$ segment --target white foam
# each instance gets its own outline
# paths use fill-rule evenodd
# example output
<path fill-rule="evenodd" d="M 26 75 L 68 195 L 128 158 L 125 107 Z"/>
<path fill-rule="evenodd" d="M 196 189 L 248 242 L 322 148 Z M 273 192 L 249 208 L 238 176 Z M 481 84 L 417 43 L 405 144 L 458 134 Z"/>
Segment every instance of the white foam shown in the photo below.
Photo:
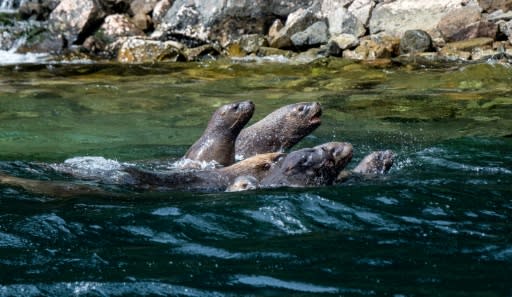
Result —
<path fill-rule="evenodd" d="M 48 62 L 49 54 L 31 53 L 20 54 L 15 52 L 15 50 L 3 51 L 5 50 L 0 50 L 0 65 L 6 65 L 29 64 L 33 64 Z"/>

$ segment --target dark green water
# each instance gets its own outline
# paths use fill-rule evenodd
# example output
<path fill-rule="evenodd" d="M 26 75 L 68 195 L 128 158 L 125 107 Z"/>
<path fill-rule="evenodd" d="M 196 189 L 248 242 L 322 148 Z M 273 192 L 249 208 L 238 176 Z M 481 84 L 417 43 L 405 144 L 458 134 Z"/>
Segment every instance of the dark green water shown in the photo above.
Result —
<path fill-rule="evenodd" d="M 59 178 L 34 166 L 32 162 L 60 162 L 75 156 L 101 156 L 123 162 L 165 165 L 180 157 L 201 133 L 214 109 L 231 101 L 250 99 L 256 103 L 255 121 L 284 104 L 303 101 L 320 101 L 324 110 L 322 126 L 300 143 L 301 148 L 334 140 L 353 142 L 355 153 L 353 164 L 369 151 L 391 148 L 398 154 L 397 163 L 386 177 L 369 180 L 354 180 L 342 185 L 321 188 L 260 190 L 242 193 L 136 193 L 126 198 L 83 196 L 66 199 L 32 194 L 14 187 L 0 186 L 0 296 L 442 296 L 512 296 L 512 94 L 512 67 L 487 64 L 460 66 L 444 69 L 377 68 L 333 59 L 305 65 L 230 63 L 131 65 L 25 65 L 0 67 L 0 171 L 41 180 Z"/>

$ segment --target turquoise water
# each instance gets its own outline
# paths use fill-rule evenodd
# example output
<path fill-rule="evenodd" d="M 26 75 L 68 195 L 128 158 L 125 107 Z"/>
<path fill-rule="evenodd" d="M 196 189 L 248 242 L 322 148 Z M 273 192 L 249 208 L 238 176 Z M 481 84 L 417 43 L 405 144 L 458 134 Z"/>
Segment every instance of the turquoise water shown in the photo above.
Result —
<path fill-rule="evenodd" d="M 324 60 L 304 65 L 219 62 L 192 64 L 119 65 L 115 64 L 72 65 L 21 65 L 0 67 L 0 170 L 9 174 L 43 180 L 64 178 L 36 165 L 41 162 L 57 163 L 76 156 L 101 156 L 121 162 L 166 165 L 182 156 L 190 144 L 199 137 L 213 111 L 221 104 L 250 98 L 257 106 L 252 122 L 285 104 L 303 101 L 318 101 L 323 105 L 322 126 L 297 145 L 302 148 L 334 140 L 352 142 L 355 152 L 353 166 L 369 151 L 391 148 L 397 153 L 397 161 L 389 174 L 381 178 L 349 181 L 339 185 L 321 188 L 260 190 L 241 193 L 129 192 L 126 198 L 87 196 L 62 198 L 35 194 L 0 184 L 0 296 L 503 296 L 512 297 L 512 86 L 512 68 L 498 64 L 458 65 L 445 69 L 378 67 L 340 60 Z"/>

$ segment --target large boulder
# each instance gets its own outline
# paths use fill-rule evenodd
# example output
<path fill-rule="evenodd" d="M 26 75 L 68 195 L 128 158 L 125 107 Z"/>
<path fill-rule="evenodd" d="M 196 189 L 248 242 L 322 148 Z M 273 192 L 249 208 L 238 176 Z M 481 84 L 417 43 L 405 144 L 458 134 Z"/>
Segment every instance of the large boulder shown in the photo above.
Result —
<path fill-rule="evenodd" d="M 395 1 L 381 1 L 373 10 L 369 25 L 370 34 L 374 34 L 383 32 L 387 34 L 399 37 L 407 30 L 421 29 L 430 33 L 435 32 L 438 23 L 446 14 L 453 10 L 465 6 L 476 5 L 475 0 L 432 0 L 428 1 L 406 0 L 399 0 Z"/>
<path fill-rule="evenodd" d="M 56 34 L 61 34 L 69 44 L 81 44 L 85 39 L 89 35 L 99 26 L 107 14 L 101 5 L 97 1 L 91 0 L 62 0 L 58 6 L 53 10 L 49 17 L 49 25 L 50 31 Z"/>
<path fill-rule="evenodd" d="M 117 60 L 123 63 L 150 63 L 162 61 L 177 61 L 185 58 L 182 52 L 184 50 L 184 46 L 178 42 L 170 41 L 163 42 L 137 37 L 127 37 L 119 40 L 120 45 L 118 45 L 119 49 Z"/>
<path fill-rule="evenodd" d="M 329 25 L 329 32 L 332 36 L 342 34 L 350 34 L 354 35 L 358 37 L 365 35 L 366 29 L 363 23 L 356 17 L 346 8 L 342 7 L 337 7 L 336 9 L 327 12 L 326 15 Z"/>
<path fill-rule="evenodd" d="M 343 51 L 343 57 L 349 59 L 364 60 L 387 59 L 394 57 L 398 55 L 398 50 L 400 41 L 398 38 L 388 35 L 382 34 L 370 36 L 372 37 L 368 39 L 363 39 L 360 43 L 358 47 L 353 50 L 349 50 Z"/>
<path fill-rule="evenodd" d="M 229 0 L 225 1 L 207 0 L 176 0 L 159 23 L 155 35 L 156 37 L 168 35 L 181 36 L 205 41 L 219 41 L 224 45 L 246 34 L 266 34 L 269 25 L 274 21 L 276 17 L 285 18 L 292 12 L 300 8 L 304 8 L 308 7 L 312 4 L 312 0 L 283 1 L 279 0 Z"/>
<path fill-rule="evenodd" d="M 452 10 L 445 15 L 439 22 L 437 27 L 445 41 L 450 42 L 471 39 L 478 37 L 489 37 L 493 38 L 496 36 L 497 28 L 495 24 L 482 19 L 480 8 L 475 6 L 468 6 Z"/>
<path fill-rule="evenodd" d="M 296 33 L 290 37 L 293 44 L 296 48 L 304 48 L 315 47 L 328 42 L 329 38 L 328 31 L 328 27 L 324 21 L 319 21 L 309 26 L 306 30 Z"/>
<path fill-rule="evenodd" d="M 365 26 L 367 26 L 371 15 L 374 8 L 376 4 L 374 0 L 356 0 L 348 7 L 348 11 L 353 15 Z"/>
<path fill-rule="evenodd" d="M 399 45 L 400 54 L 407 54 L 411 53 L 414 54 L 433 50 L 432 41 L 430 35 L 426 32 L 422 30 L 407 30 L 404 34 L 400 40 L 400 47 Z"/>

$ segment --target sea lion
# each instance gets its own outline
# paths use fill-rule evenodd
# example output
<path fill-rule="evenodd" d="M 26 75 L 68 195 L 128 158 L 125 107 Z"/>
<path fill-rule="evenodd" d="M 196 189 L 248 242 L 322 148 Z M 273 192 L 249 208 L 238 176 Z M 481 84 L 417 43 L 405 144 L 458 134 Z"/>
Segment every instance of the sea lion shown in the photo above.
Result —
<path fill-rule="evenodd" d="M 363 178 L 374 177 L 379 175 L 386 174 L 390 169 L 394 163 L 395 155 L 393 151 L 389 150 L 385 150 L 383 151 L 376 151 L 369 154 L 362 159 L 354 169 L 350 170 L 344 170 L 339 174 L 337 178 L 337 182 L 344 182 L 351 178 Z"/>
<path fill-rule="evenodd" d="M 260 186 L 258 181 L 255 177 L 248 175 L 244 175 L 238 177 L 229 185 L 225 191 L 228 192 L 236 192 L 249 190 L 256 189 Z"/>
<path fill-rule="evenodd" d="M 269 153 L 265 154 L 260 154 L 241 161 L 230 166 L 207 170 L 150 171 L 141 169 L 136 167 L 128 167 L 122 170 L 130 175 L 129 180 L 137 181 L 131 185 L 137 189 L 162 191 L 171 189 L 176 190 L 180 189 L 184 190 L 199 191 L 223 191 L 240 176 L 253 176 L 259 180 L 265 176 L 282 157 L 284 153 Z"/>
<path fill-rule="evenodd" d="M 37 180 L 11 176 L 1 173 L 0 174 L 0 184 L 23 188 L 25 190 L 32 193 L 64 198 L 68 198 L 73 196 L 92 195 L 111 196 L 116 196 L 117 194 L 108 192 L 98 187 L 91 184 L 80 182 L 82 183 L 76 183 L 65 181 L 59 181 Z"/>
<path fill-rule="evenodd" d="M 175 190 L 206 191 L 210 192 L 217 191 L 224 191 L 238 176 L 249 175 L 262 179 L 268 172 L 282 157 L 284 153 L 268 153 L 251 157 L 230 166 L 208 170 L 191 170 L 151 171 L 132 166 L 125 166 L 109 172 L 119 177 L 113 179 L 104 174 L 96 175 L 92 178 L 80 179 L 72 181 L 54 181 L 38 180 L 16 177 L 0 173 L 0 184 L 22 188 L 32 193 L 48 195 L 55 197 L 67 197 L 83 195 L 91 195 L 114 196 L 119 195 L 106 192 L 102 187 L 106 186 L 127 187 L 137 191 L 142 190 L 158 191 Z"/>
<path fill-rule="evenodd" d="M 200 138 L 188 149 L 183 158 L 192 160 L 209 162 L 214 161 L 223 166 L 229 166 L 235 162 L 235 141 L 240 132 L 250 119 L 252 117 L 255 107 L 252 101 L 243 101 L 224 105 L 217 109 L 213 114 L 205 130 Z"/>
<path fill-rule="evenodd" d="M 320 117 L 322 113 L 321 105 L 316 102 L 305 102 L 288 105 L 280 108 L 274 111 L 261 120 L 246 128 L 242 129 L 236 140 L 235 147 L 237 158 L 243 159 L 258 154 L 272 152 L 281 152 L 290 148 L 317 128 L 321 123 Z"/>
<path fill-rule="evenodd" d="M 369 175 L 375 175 L 387 173 L 392 166 L 394 162 L 395 154 L 390 150 L 386 150 L 384 151 L 376 151 L 371 153 L 363 158 L 360 162 L 352 171 L 352 172 L 360 174 Z"/>
<path fill-rule="evenodd" d="M 339 174 L 352 158 L 352 146 L 350 143 L 338 142 L 331 142 L 310 148 L 307 148 L 291 152 L 280 162 L 271 168 L 269 174 L 260 181 L 260 188 L 279 187 L 285 186 L 296 187 L 303 187 L 327 185 L 333 184 Z"/>

